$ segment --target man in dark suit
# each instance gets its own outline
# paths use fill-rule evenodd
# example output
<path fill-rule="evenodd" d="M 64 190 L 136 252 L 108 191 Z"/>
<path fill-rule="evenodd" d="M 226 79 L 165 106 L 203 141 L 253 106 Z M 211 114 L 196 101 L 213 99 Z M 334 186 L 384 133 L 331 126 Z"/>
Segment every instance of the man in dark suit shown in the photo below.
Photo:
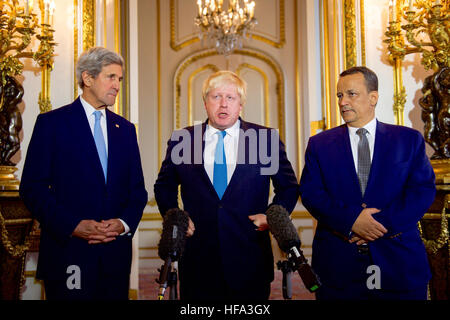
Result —
<path fill-rule="evenodd" d="M 174 132 L 168 143 L 167 154 L 154 187 L 156 200 L 162 216 L 171 208 L 177 208 L 178 186 L 181 186 L 181 196 L 185 210 L 191 219 L 184 253 L 180 261 L 180 298 L 186 300 L 227 300 L 268 299 L 270 292 L 270 284 L 274 276 L 273 256 L 265 213 L 269 206 L 269 190 L 271 180 L 274 187 L 274 196 L 271 204 L 279 204 L 291 213 L 298 199 L 298 182 L 276 130 L 243 121 L 239 116 L 246 99 L 246 83 L 231 71 L 220 71 L 213 74 L 204 82 L 202 95 L 208 118 L 207 122 Z"/>
<path fill-rule="evenodd" d="M 132 254 L 132 237 L 141 218 L 147 200 L 135 128 L 130 122 L 108 110 L 107 106 L 113 106 L 122 78 L 123 60 L 119 55 L 104 48 L 97 47 L 84 52 L 79 58 L 77 65 L 77 80 L 84 93 L 71 104 L 38 116 L 28 149 L 20 186 L 20 194 L 31 213 L 39 221 L 41 229 L 40 249 L 36 277 L 44 280 L 46 299 L 128 299 L 129 280 Z"/>
<path fill-rule="evenodd" d="M 386 124 L 375 119 L 375 108 L 378 98 L 378 80 L 376 74 L 366 67 L 353 67 L 341 73 L 337 86 L 337 93 L 341 115 L 346 124 L 320 133 L 310 138 L 305 155 L 305 163 L 300 182 L 301 199 L 305 207 L 318 221 L 313 244 L 312 266 L 321 278 L 323 285 L 317 292 L 317 299 L 426 299 L 430 271 L 425 250 L 416 225 L 433 201 L 435 195 L 434 172 L 425 153 L 424 139 L 418 131 L 405 127 Z"/>

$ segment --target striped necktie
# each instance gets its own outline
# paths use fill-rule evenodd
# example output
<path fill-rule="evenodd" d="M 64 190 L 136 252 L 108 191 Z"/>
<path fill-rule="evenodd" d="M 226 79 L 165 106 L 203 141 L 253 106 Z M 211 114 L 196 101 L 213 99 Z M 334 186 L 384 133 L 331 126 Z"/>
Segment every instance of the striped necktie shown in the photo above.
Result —
<path fill-rule="evenodd" d="M 356 131 L 356 133 L 359 137 L 358 148 L 358 173 L 357 171 L 360 186 L 363 197 L 364 196 L 370 172 L 371 162 L 369 144 L 366 135 L 369 132 L 365 128 L 361 128 Z"/>

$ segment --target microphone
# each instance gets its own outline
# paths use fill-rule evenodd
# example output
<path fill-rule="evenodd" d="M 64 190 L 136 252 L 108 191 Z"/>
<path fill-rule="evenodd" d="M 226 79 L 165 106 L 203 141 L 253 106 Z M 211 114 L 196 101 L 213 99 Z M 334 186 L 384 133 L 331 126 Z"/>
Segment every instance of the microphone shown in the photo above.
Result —
<path fill-rule="evenodd" d="M 158 254 L 161 259 L 165 261 L 160 273 L 160 277 L 157 281 L 160 285 L 158 299 L 163 300 L 165 291 L 168 285 L 168 277 L 171 267 L 172 262 L 176 262 L 181 256 L 183 252 L 186 240 L 186 234 L 189 218 L 188 213 L 177 208 L 174 208 L 167 211 L 168 212 L 164 215 L 162 235 L 158 245 Z"/>
<path fill-rule="evenodd" d="M 321 285 L 320 279 L 315 273 L 304 256 L 302 250 L 300 249 L 301 243 L 297 232 L 290 218 L 289 214 L 285 208 L 279 205 L 271 205 L 266 213 L 268 225 L 271 232 L 275 238 L 281 250 L 287 253 L 289 261 L 292 263 L 294 270 L 297 270 L 306 288 L 311 292 L 316 291 Z"/>

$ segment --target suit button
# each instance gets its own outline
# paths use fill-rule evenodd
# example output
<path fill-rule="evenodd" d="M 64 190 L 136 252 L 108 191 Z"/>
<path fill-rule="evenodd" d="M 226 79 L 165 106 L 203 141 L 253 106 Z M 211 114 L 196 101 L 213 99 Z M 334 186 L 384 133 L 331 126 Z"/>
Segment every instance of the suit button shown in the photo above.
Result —
<path fill-rule="evenodd" d="M 368 205 L 364 203 L 363 202 L 361 206 L 364 208 L 368 207 L 366 206 Z"/>
<path fill-rule="evenodd" d="M 223 207 L 222 203 L 221 205 L 220 203 L 219 208 L 222 209 Z"/>

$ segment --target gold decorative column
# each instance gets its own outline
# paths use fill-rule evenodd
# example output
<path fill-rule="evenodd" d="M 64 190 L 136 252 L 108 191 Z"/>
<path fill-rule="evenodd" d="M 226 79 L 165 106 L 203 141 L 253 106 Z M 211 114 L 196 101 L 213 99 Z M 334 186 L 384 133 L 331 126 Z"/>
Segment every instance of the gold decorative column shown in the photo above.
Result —
<path fill-rule="evenodd" d="M 36 57 L 39 57 L 38 62 L 41 68 L 41 82 L 42 90 L 39 96 L 38 104 L 40 108 L 40 112 L 43 113 L 50 111 L 52 108 L 50 97 L 50 74 L 53 67 L 53 55 L 55 43 L 53 37 L 54 30 L 52 29 L 53 19 L 54 3 L 52 2 L 39 0 L 39 6 L 41 14 L 41 34 L 36 37 L 41 40 L 39 48 L 37 53 L 35 53 Z"/>

